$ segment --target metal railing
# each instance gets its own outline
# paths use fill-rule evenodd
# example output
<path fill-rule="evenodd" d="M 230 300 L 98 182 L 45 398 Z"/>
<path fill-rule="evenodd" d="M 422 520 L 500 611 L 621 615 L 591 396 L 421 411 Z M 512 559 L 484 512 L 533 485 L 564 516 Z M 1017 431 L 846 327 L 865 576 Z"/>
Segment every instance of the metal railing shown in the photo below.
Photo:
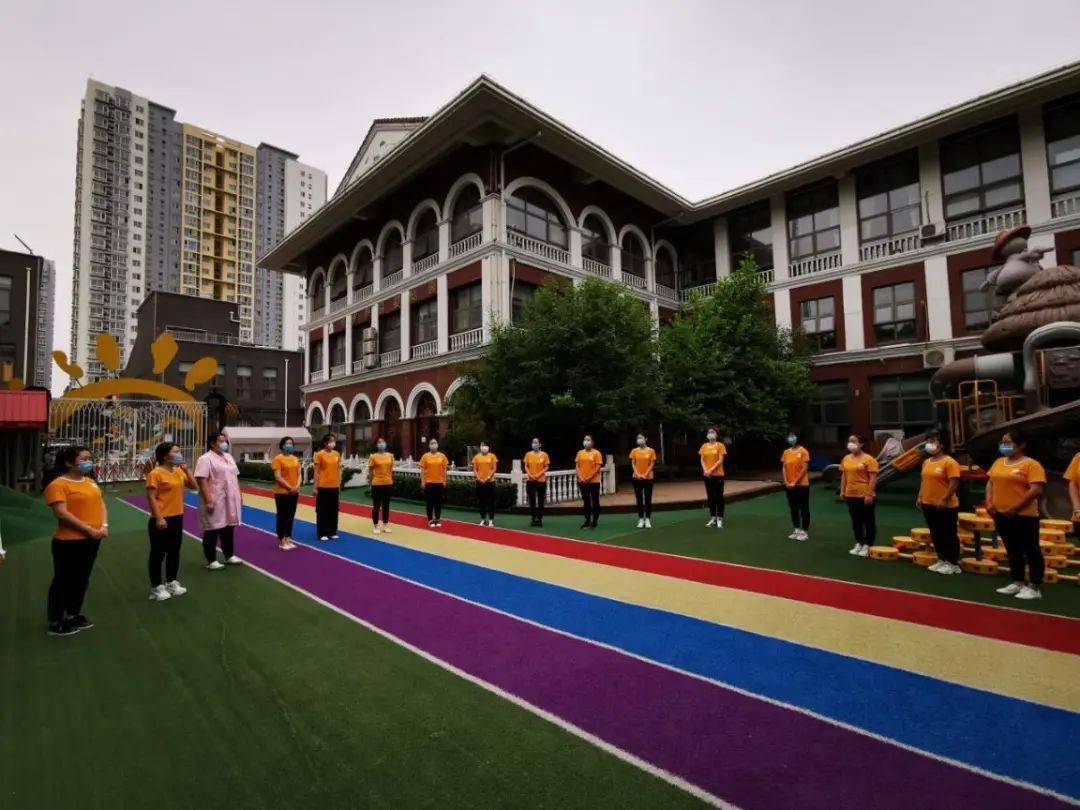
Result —
<path fill-rule="evenodd" d="M 353 303 L 358 303 L 369 299 L 373 296 L 374 290 L 374 285 L 371 283 L 358 288 L 354 288 L 353 295 Z"/>
<path fill-rule="evenodd" d="M 319 369 L 317 370 L 312 370 L 310 373 L 310 383 L 317 383 L 325 381 L 327 379 L 325 370 Z"/>
<path fill-rule="evenodd" d="M 622 276 L 623 283 L 627 286 L 636 289 L 643 290 L 647 289 L 647 279 L 628 273 L 624 273 Z"/>
<path fill-rule="evenodd" d="M 552 261 L 568 265 L 570 261 L 570 252 L 563 248 L 525 235 L 514 231 L 507 231 L 507 241 L 510 246 Z"/>
<path fill-rule="evenodd" d="M 449 335 L 449 345 L 451 351 L 458 351 L 482 345 L 483 337 L 483 331 L 482 327 L 455 334 Z"/>
<path fill-rule="evenodd" d="M 401 362 L 401 353 L 400 349 L 393 350 L 381 353 L 379 357 L 380 366 L 390 366 L 398 364 Z"/>
<path fill-rule="evenodd" d="M 482 231 L 478 231 L 452 243 L 449 247 L 449 257 L 452 258 L 462 255 L 478 247 L 482 244 Z"/>
<path fill-rule="evenodd" d="M 1026 222 L 1026 208 L 1021 207 L 1005 211 L 993 212 L 964 220 L 946 223 L 946 241 L 954 241 L 995 234 L 999 231 L 1021 225 Z"/>
<path fill-rule="evenodd" d="M 422 343 L 413 345 L 410 351 L 410 355 L 412 359 L 423 359 L 435 356 L 438 352 L 438 340 L 431 340 Z"/>
<path fill-rule="evenodd" d="M 612 279 L 612 274 L 611 267 L 597 260 L 587 257 L 583 257 L 583 268 L 586 272 L 599 277 L 607 279 Z"/>
<path fill-rule="evenodd" d="M 438 252 L 426 256 L 412 262 L 412 274 L 416 275 L 427 271 L 437 266 L 440 260 Z"/>
<path fill-rule="evenodd" d="M 715 281 L 701 285 L 683 289 L 679 291 L 679 300 L 684 302 L 696 296 L 707 296 L 711 294 L 715 287 Z"/>
<path fill-rule="evenodd" d="M 800 277 L 839 268 L 842 262 L 841 252 L 837 250 L 829 253 L 812 256 L 789 264 L 788 268 L 790 277 Z"/>
<path fill-rule="evenodd" d="M 342 297 L 331 301 L 328 308 L 328 314 L 332 314 L 344 310 L 348 303 L 347 297 Z"/>
<path fill-rule="evenodd" d="M 917 231 L 907 234 L 897 236 L 860 245 L 859 256 L 861 261 L 880 259 L 916 250 L 920 247 L 920 240 Z"/>
<path fill-rule="evenodd" d="M 382 288 L 390 288 L 400 283 L 403 278 L 403 270 L 400 269 L 384 276 L 382 280 Z"/>
<path fill-rule="evenodd" d="M 672 301 L 678 301 L 679 297 L 677 292 L 674 288 L 658 283 L 655 286 L 655 291 L 657 296 Z"/>
<path fill-rule="evenodd" d="M 1080 195 L 1074 195 L 1057 199 L 1051 201 L 1051 214 L 1052 218 L 1057 218 L 1080 214 Z"/>

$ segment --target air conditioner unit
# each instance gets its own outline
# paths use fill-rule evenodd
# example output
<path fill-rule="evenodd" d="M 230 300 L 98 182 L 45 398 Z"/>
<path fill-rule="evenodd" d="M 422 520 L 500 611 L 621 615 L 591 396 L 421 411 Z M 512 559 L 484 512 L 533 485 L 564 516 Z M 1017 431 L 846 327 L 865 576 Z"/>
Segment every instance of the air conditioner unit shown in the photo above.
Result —
<path fill-rule="evenodd" d="M 954 361 L 955 351 L 950 347 L 938 347 L 925 350 L 922 356 L 924 368 L 931 369 L 940 368 Z"/>
<path fill-rule="evenodd" d="M 367 327 L 363 329 L 362 335 L 362 339 L 364 342 L 375 341 L 378 334 L 377 328 L 373 327 Z"/>
<path fill-rule="evenodd" d="M 920 228 L 920 239 L 922 243 L 929 243 L 942 240 L 945 236 L 945 228 L 943 223 L 930 222 L 922 225 Z"/>
<path fill-rule="evenodd" d="M 367 369 L 377 368 L 379 364 L 379 355 L 376 353 L 365 353 L 363 356 L 363 366 Z"/>

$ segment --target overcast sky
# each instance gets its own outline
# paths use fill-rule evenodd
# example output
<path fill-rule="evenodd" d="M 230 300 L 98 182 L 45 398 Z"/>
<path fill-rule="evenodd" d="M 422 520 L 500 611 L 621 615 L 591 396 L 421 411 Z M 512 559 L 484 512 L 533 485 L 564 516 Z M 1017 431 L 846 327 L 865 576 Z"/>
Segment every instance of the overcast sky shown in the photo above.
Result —
<path fill-rule="evenodd" d="M 0 11 L 0 78 L 6 99 L 0 146 L 4 168 L 0 197 L 0 247 L 17 248 L 12 231 L 57 265 L 55 346 L 69 348 L 76 126 L 87 77 L 118 85 L 177 110 L 178 118 L 255 145 L 264 140 L 300 154 L 302 160 L 327 170 L 332 191 L 374 117 L 429 114 L 482 71 L 677 192 L 696 200 L 1079 57 L 1080 0 L 812 0 L 680 1 L 408 2 L 242 0 L 161 4 L 137 0 L 57 3 L 43 0 Z"/>

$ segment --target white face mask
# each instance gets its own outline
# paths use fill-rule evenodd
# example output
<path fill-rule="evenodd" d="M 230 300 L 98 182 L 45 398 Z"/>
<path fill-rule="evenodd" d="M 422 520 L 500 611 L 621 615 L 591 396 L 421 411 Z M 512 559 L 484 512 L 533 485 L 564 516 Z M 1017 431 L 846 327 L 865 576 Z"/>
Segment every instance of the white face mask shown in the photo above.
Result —
<path fill-rule="evenodd" d="M 711 442 L 715 442 L 717 438 L 717 434 L 711 432 L 707 434 L 707 439 Z"/>
<path fill-rule="evenodd" d="M 382 442 L 378 442 L 380 443 L 377 443 L 377 450 L 380 452 L 384 452 L 386 449 L 386 444 Z"/>
<path fill-rule="evenodd" d="M 586 439 L 584 440 L 583 441 L 583 447 L 588 448 L 592 447 L 592 440 L 590 439 Z"/>
<path fill-rule="evenodd" d="M 535 451 L 539 451 L 541 446 L 539 442 L 534 442 L 532 445 L 532 450 Z"/>
<path fill-rule="evenodd" d="M 429 448 L 431 452 L 434 452 L 438 450 L 438 444 L 433 442 L 429 444 Z"/>
<path fill-rule="evenodd" d="M 644 447 L 646 444 L 646 440 L 642 437 L 638 437 L 636 441 L 637 445 L 640 447 Z"/>
<path fill-rule="evenodd" d="M 854 442 L 850 442 L 846 445 L 849 452 L 854 453 L 858 451 L 860 446 Z"/>
<path fill-rule="evenodd" d="M 928 454 L 933 455 L 937 453 L 939 449 L 938 445 L 935 443 L 926 443 L 925 449 Z"/>
<path fill-rule="evenodd" d="M 489 452 L 489 448 L 486 446 L 480 446 L 480 453 L 482 454 L 486 454 Z"/>
<path fill-rule="evenodd" d="M 332 450 L 336 447 L 336 442 L 332 441 L 331 441 L 326 444 L 327 449 Z"/>

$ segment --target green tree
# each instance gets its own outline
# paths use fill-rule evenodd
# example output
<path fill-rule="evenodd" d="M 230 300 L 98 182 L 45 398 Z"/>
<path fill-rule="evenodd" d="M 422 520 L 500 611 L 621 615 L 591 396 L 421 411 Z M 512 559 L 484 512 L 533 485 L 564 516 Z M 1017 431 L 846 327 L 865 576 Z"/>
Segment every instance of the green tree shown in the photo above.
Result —
<path fill-rule="evenodd" d="M 790 331 L 776 327 L 766 296 L 765 283 L 751 255 L 744 256 L 734 274 L 718 282 L 711 294 L 693 298 L 660 335 L 661 367 L 666 390 L 665 427 L 698 432 L 709 424 L 716 424 L 723 434 L 743 440 L 776 440 L 784 434 L 796 412 L 814 392 L 809 375 L 809 358 L 804 342 L 796 340 Z"/>
<path fill-rule="evenodd" d="M 468 372 L 470 395 L 455 399 L 455 412 L 462 407 L 485 425 L 494 447 L 525 448 L 531 436 L 540 436 L 549 450 L 568 453 L 586 432 L 594 434 L 603 450 L 612 439 L 642 429 L 656 414 L 661 402 L 656 340 L 647 308 L 641 300 L 616 284 L 589 278 L 578 286 L 558 282 L 541 286 L 513 325 L 497 325 L 483 360 Z"/>

